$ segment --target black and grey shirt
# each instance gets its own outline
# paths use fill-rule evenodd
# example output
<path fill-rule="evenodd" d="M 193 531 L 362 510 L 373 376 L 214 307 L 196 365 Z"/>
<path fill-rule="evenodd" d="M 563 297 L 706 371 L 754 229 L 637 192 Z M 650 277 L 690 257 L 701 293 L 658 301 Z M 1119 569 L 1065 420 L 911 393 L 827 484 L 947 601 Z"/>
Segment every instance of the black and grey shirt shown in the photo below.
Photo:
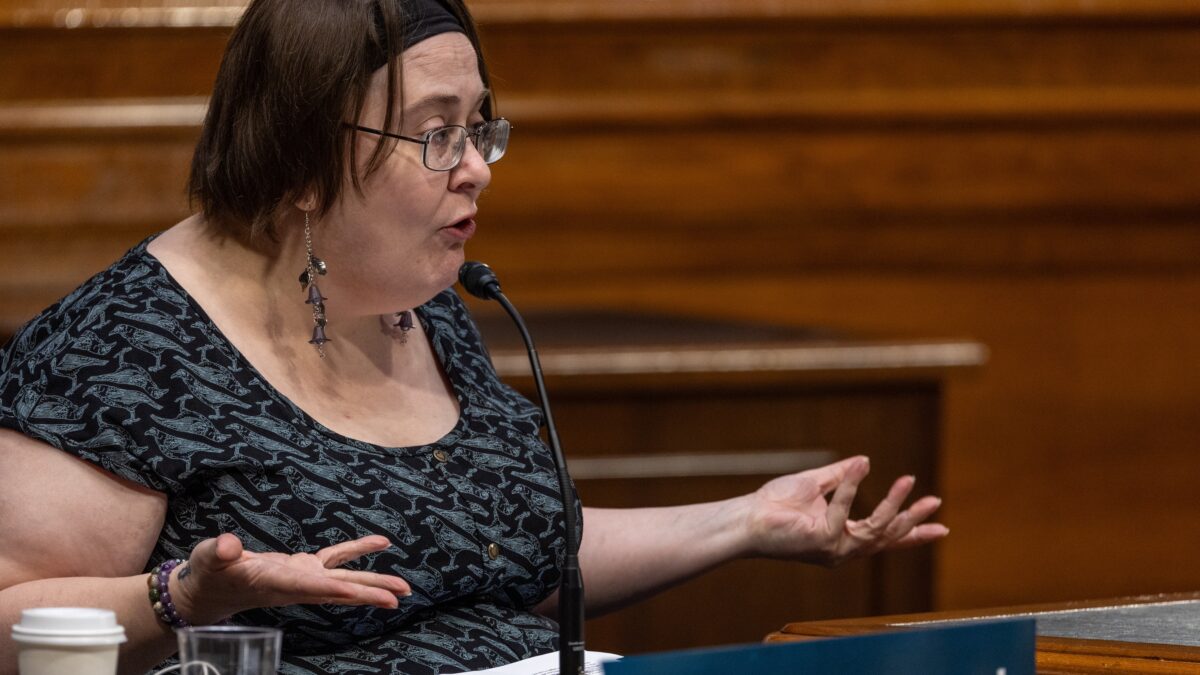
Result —
<path fill-rule="evenodd" d="M 499 381 L 464 303 L 449 289 L 416 311 L 458 400 L 462 415 L 453 430 L 433 444 L 411 447 L 382 447 L 348 438 L 326 428 L 273 388 L 222 335 L 204 312 L 146 249 L 149 239 L 23 327 L 0 352 L 0 423 L 169 496 L 166 521 L 146 570 L 167 558 L 184 557 L 202 540 L 228 531 L 240 537 L 250 551 L 307 552 L 370 534 L 386 535 L 395 547 L 352 562 L 350 567 L 400 575 L 415 589 L 397 610 L 334 606 L 293 606 L 249 611 L 234 617 L 234 622 L 284 628 L 283 675 L 339 673 L 449 673 L 490 667 L 556 649 L 556 625 L 529 609 L 558 586 L 564 545 L 561 505 L 552 457 L 538 435 L 541 418 L 535 406 Z"/>

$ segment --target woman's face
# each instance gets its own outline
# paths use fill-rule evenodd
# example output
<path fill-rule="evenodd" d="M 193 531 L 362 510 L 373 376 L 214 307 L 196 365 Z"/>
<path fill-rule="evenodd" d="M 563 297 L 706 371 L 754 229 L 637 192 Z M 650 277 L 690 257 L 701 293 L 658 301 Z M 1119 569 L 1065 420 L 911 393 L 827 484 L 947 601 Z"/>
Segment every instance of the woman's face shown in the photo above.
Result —
<path fill-rule="evenodd" d="M 363 181 L 361 196 L 346 179 L 341 196 L 314 233 L 314 253 L 328 262 L 329 274 L 321 283 L 331 310 L 350 300 L 358 313 L 382 314 L 418 306 L 455 282 L 464 257 L 464 246 L 475 230 L 476 201 L 490 180 L 490 169 L 468 139 L 461 163 L 451 171 L 435 172 L 423 166 L 421 145 L 400 140 L 376 171 Z M 469 126 L 484 121 L 480 111 L 486 92 L 478 68 L 476 52 L 465 34 L 445 32 L 418 43 L 402 53 L 403 110 L 388 131 L 415 138 L 432 129 L 447 125 Z M 386 68 L 374 73 L 359 125 L 382 130 L 386 101 Z M 379 136 L 358 131 L 354 139 L 361 177 Z"/>

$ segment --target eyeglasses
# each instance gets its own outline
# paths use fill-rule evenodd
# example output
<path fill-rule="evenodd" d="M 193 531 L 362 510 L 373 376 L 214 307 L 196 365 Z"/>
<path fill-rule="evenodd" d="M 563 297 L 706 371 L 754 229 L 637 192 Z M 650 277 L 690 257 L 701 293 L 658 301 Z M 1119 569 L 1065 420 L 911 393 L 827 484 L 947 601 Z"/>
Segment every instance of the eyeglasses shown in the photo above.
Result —
<path fill-rule="evenodd" d="M 433 171 L 443 172 L 452 170 L 460 164 L 465 151 L 466 142 L 469 137 L 486 163 L 491 164 L 502 158 L 506 151 L 511 129 L 511 123 L 502 117 L 468 127 L 457 125 L 447 125 L 427 131 L 418 138 L 410 137 L 352 124 L 345 123 L 348 128 L 385 137 L 398 139 L 422 145 L 422 160 L 425 167 Z"/>

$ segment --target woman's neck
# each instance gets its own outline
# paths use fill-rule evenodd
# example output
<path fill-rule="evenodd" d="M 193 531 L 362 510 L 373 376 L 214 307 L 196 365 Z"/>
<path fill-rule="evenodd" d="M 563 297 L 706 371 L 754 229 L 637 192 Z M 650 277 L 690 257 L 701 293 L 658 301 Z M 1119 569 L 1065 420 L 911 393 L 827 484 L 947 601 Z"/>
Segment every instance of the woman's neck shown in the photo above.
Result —
<path fill-rule="evenodd" d="M 355 313 L 351 297 L 343 297 L 332 283 L 328 289 L 330 316 L 327 330 L 332 341 L 326 344 L 322 359 L 308 342 L 313 329 L 311 308 L 297 278 L 305 264 L 304 244 L 282 239 L 275 255 L 264 253 L 213 232 L 197 216 L 184 221 L 150 243 L 149 250 L 206 312 L 217 328 L 272 387 L 324 425 L 347 436 L 386 446 L 420 444 L 442 437 L 456 422 L 460 411 L 451 386 L 418 320 L 403 345 L 388 332 L 377 314 Z"/>
<path fill-rule="evenodd" d="M 279 240 L 270 247 L 253 247 L 217 229 L 197 215 L 184 220 L 151 243 L 149 249 L 239 349 L 251 352 L 267 349 L 298 368 L 331 376 L 338 380 L 360 382 L 373 377 L 391 377 L 410 360 L 406 344 L 400 344 L 394 331 L 386 330 L 380 315 L 356 310 L 349 293 L 342 294 L 333 275 L 316 277 L 321 293 L 329 298 L 324 304 L 327 319 L 326 334 L 330 341 L 323 345 L 324 359 L 310 343 L 315 323 L 311 305 L 304 303 L 307 295 L 298 278 L 305 269 L 307 254 L 302 227 L 281 227 Z M 414 316 L 413 330 L 408 332 L 408 343 L 420 336 L 421 326 Z"/>

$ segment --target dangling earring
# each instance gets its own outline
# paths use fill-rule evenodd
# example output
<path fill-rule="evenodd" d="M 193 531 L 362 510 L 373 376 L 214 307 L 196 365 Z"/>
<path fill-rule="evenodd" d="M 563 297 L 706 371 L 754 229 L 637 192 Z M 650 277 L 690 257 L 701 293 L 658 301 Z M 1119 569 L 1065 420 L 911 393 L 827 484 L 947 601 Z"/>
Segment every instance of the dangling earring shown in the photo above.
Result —
<path fill-rule="evenodd" d="M 312 305 L 314 324 L 313 336 L 308 342 L 315 346 L 320 357 L 324 359 L 323 345 L 331 340 L 325 336 L 326 319 L 324 302 L 327 298 L 322 296 L 316 282 L 316 276 L 327 274 L 327 268 L 325 263 L 314 255 L 312 245 L 309 212 L 305 211 L 305 229 L 304 233 L 307 258 L 307 266 L 299 278 L 303 290 L 306 286 L 309 292 L 305 303 Z"/>
<path fill-rule="evenodd" d="M 412 312 L 409 310 L 404 310 L 381 318 L 388 333 L 394 337 L 398 337 L 401 344 L 406 344 L 408 339 L 408 332 L 414 328 L 413 323 Z"/>

